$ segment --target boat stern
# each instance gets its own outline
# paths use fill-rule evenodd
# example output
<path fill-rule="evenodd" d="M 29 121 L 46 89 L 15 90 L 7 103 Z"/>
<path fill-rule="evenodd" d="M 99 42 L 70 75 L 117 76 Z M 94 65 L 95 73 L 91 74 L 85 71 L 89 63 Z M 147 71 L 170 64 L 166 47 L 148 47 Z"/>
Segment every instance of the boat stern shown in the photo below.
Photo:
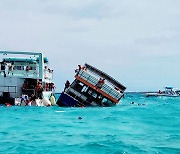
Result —
<path fill-rule="evenodd" d="M 66 93 L 64 92 L 62 92 L 57 102 L 56 103 L 58 106 L 63 107 L 81 107 L 77 104 L 79 104 L 78 101 Z"/>

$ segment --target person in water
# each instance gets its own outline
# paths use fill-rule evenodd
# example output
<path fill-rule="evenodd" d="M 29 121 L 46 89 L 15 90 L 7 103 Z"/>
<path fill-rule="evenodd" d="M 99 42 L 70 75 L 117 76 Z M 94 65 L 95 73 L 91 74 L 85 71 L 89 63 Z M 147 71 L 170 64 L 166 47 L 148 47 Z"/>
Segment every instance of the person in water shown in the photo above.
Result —
<path fill-rule="evenodd" d="M 133 105 L 136 103 L 132 102 L 130 103 Z"/>
<path fill-rule="evenodd" d="M 82 117 L 78 117 L 78 120 L 82 120 Z"/>
<path fill-rule="evenodd" d="M 6 102 L 5 105 L 6 107 L 10 107 L 12 105 L 8 102 Z"/>
<path fill-rule="evenodd" d="M 138 106 L 144 106 L 146 104 L 138 104 Z"/>

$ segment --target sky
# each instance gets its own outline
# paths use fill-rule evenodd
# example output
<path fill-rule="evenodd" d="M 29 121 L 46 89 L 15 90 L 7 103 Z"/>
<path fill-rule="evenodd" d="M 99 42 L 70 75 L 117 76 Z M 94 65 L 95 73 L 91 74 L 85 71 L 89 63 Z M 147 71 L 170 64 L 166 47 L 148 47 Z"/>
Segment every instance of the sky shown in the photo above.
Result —
<path fill-rule="evenodd" d="M 0 50 L 17 51 L 29 51 L 42 52 L 49 60 L 49 65 L 54 71 L 54 80 L 58 92 L 62 91 L 66 80 L 73 81 L 74 77 L 74 69 L 80 64 L 88 63 L 102 70 L 110 75 L 127 87 L 127 91 L 152 91 L 161 89 L 166 86 L 172 86 L 180 88 L 180 6 L 180 0 L 113 0 L 109 1 L 105 0 L 31 0 L 0 0 Z"/>

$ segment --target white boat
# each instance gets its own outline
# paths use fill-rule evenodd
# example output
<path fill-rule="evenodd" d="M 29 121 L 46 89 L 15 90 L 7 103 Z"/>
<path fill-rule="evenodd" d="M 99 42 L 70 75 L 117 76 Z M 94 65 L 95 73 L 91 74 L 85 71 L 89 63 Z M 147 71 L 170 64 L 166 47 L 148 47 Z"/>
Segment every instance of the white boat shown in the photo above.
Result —
<path fill-rule="evenodd" d="M 53 70 L 49 68 L 48 64 L 48 60 L 45 56 L 44 58 L 42 53 L 28 52 L 3 51 L 0 51 L 0 100 L 0 104 L 4 104 L 6 102 L 13 104 L 13 100 L 14 102 L 18 100 L 17 98 L 22 98 L 22 95 L 30 96 L 34 96 L 34 98 L 43 100 L 44 99 L 49 99 L 49 98 L 54 91 L 55 85 L 54 87 L 53 78 Z"/>
<path fill-rule="evenodd" d="M 175 88 L 171 87 L 164 87 L 166 88 L 162 91 L 159 90 L 158 92 L 145 93 L 146 97 L 149 97 L 154 96 L 156 97 L 160 96 L 173 97 L 180 97 L 180 89 Z"/>

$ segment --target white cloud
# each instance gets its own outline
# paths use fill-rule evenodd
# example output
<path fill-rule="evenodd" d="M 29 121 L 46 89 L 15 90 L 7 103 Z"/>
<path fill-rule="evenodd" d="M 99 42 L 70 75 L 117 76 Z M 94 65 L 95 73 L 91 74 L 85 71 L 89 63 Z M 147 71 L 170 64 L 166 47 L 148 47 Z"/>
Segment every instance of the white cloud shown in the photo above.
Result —
<path fill-rule="evenodd" d="M 180 50 L 179 42 L 180 36 L 180 9 L 179 11 L 180 1 L 176 0 L 140 0 L 136 1 L 132 0 L 119 0 L 107 1 L 101 0 L 97 1 L 93 0 L 70 0 L 66 1 L 58 0 L 33 0 L 29 1 L 15 0 L 8 0 L 0 2 L 0 45 L 2 50 L 23 50 L 42 51 L 46 56 L 50 58 L 50 62 L 56 73 L 55 79 L 58 85 L 59 89 L 62 89 L 65 78 L 73 79 L 73 70 L 77 64 L 87 62 L 102 69 L 122 82 L 131 90 L 139 90 L 154 89 L 158 88 L 164 84 L 175 84 L 180 87 L 178 67 L 171 69 L 174 65 L 179 66 Z M 161 69 L 163 72 L 163 82 L 154 78 L 154 74 L 159 78 L 162 74 Z M 169 57 L 168 62 L 162 59 Z M 170 74 L 175 75 L 173 80 Z M 155 84 L 152 87 L 150 84 L 151 82 Z M 170 59 L 174 59 L 175 63 Z"/>

